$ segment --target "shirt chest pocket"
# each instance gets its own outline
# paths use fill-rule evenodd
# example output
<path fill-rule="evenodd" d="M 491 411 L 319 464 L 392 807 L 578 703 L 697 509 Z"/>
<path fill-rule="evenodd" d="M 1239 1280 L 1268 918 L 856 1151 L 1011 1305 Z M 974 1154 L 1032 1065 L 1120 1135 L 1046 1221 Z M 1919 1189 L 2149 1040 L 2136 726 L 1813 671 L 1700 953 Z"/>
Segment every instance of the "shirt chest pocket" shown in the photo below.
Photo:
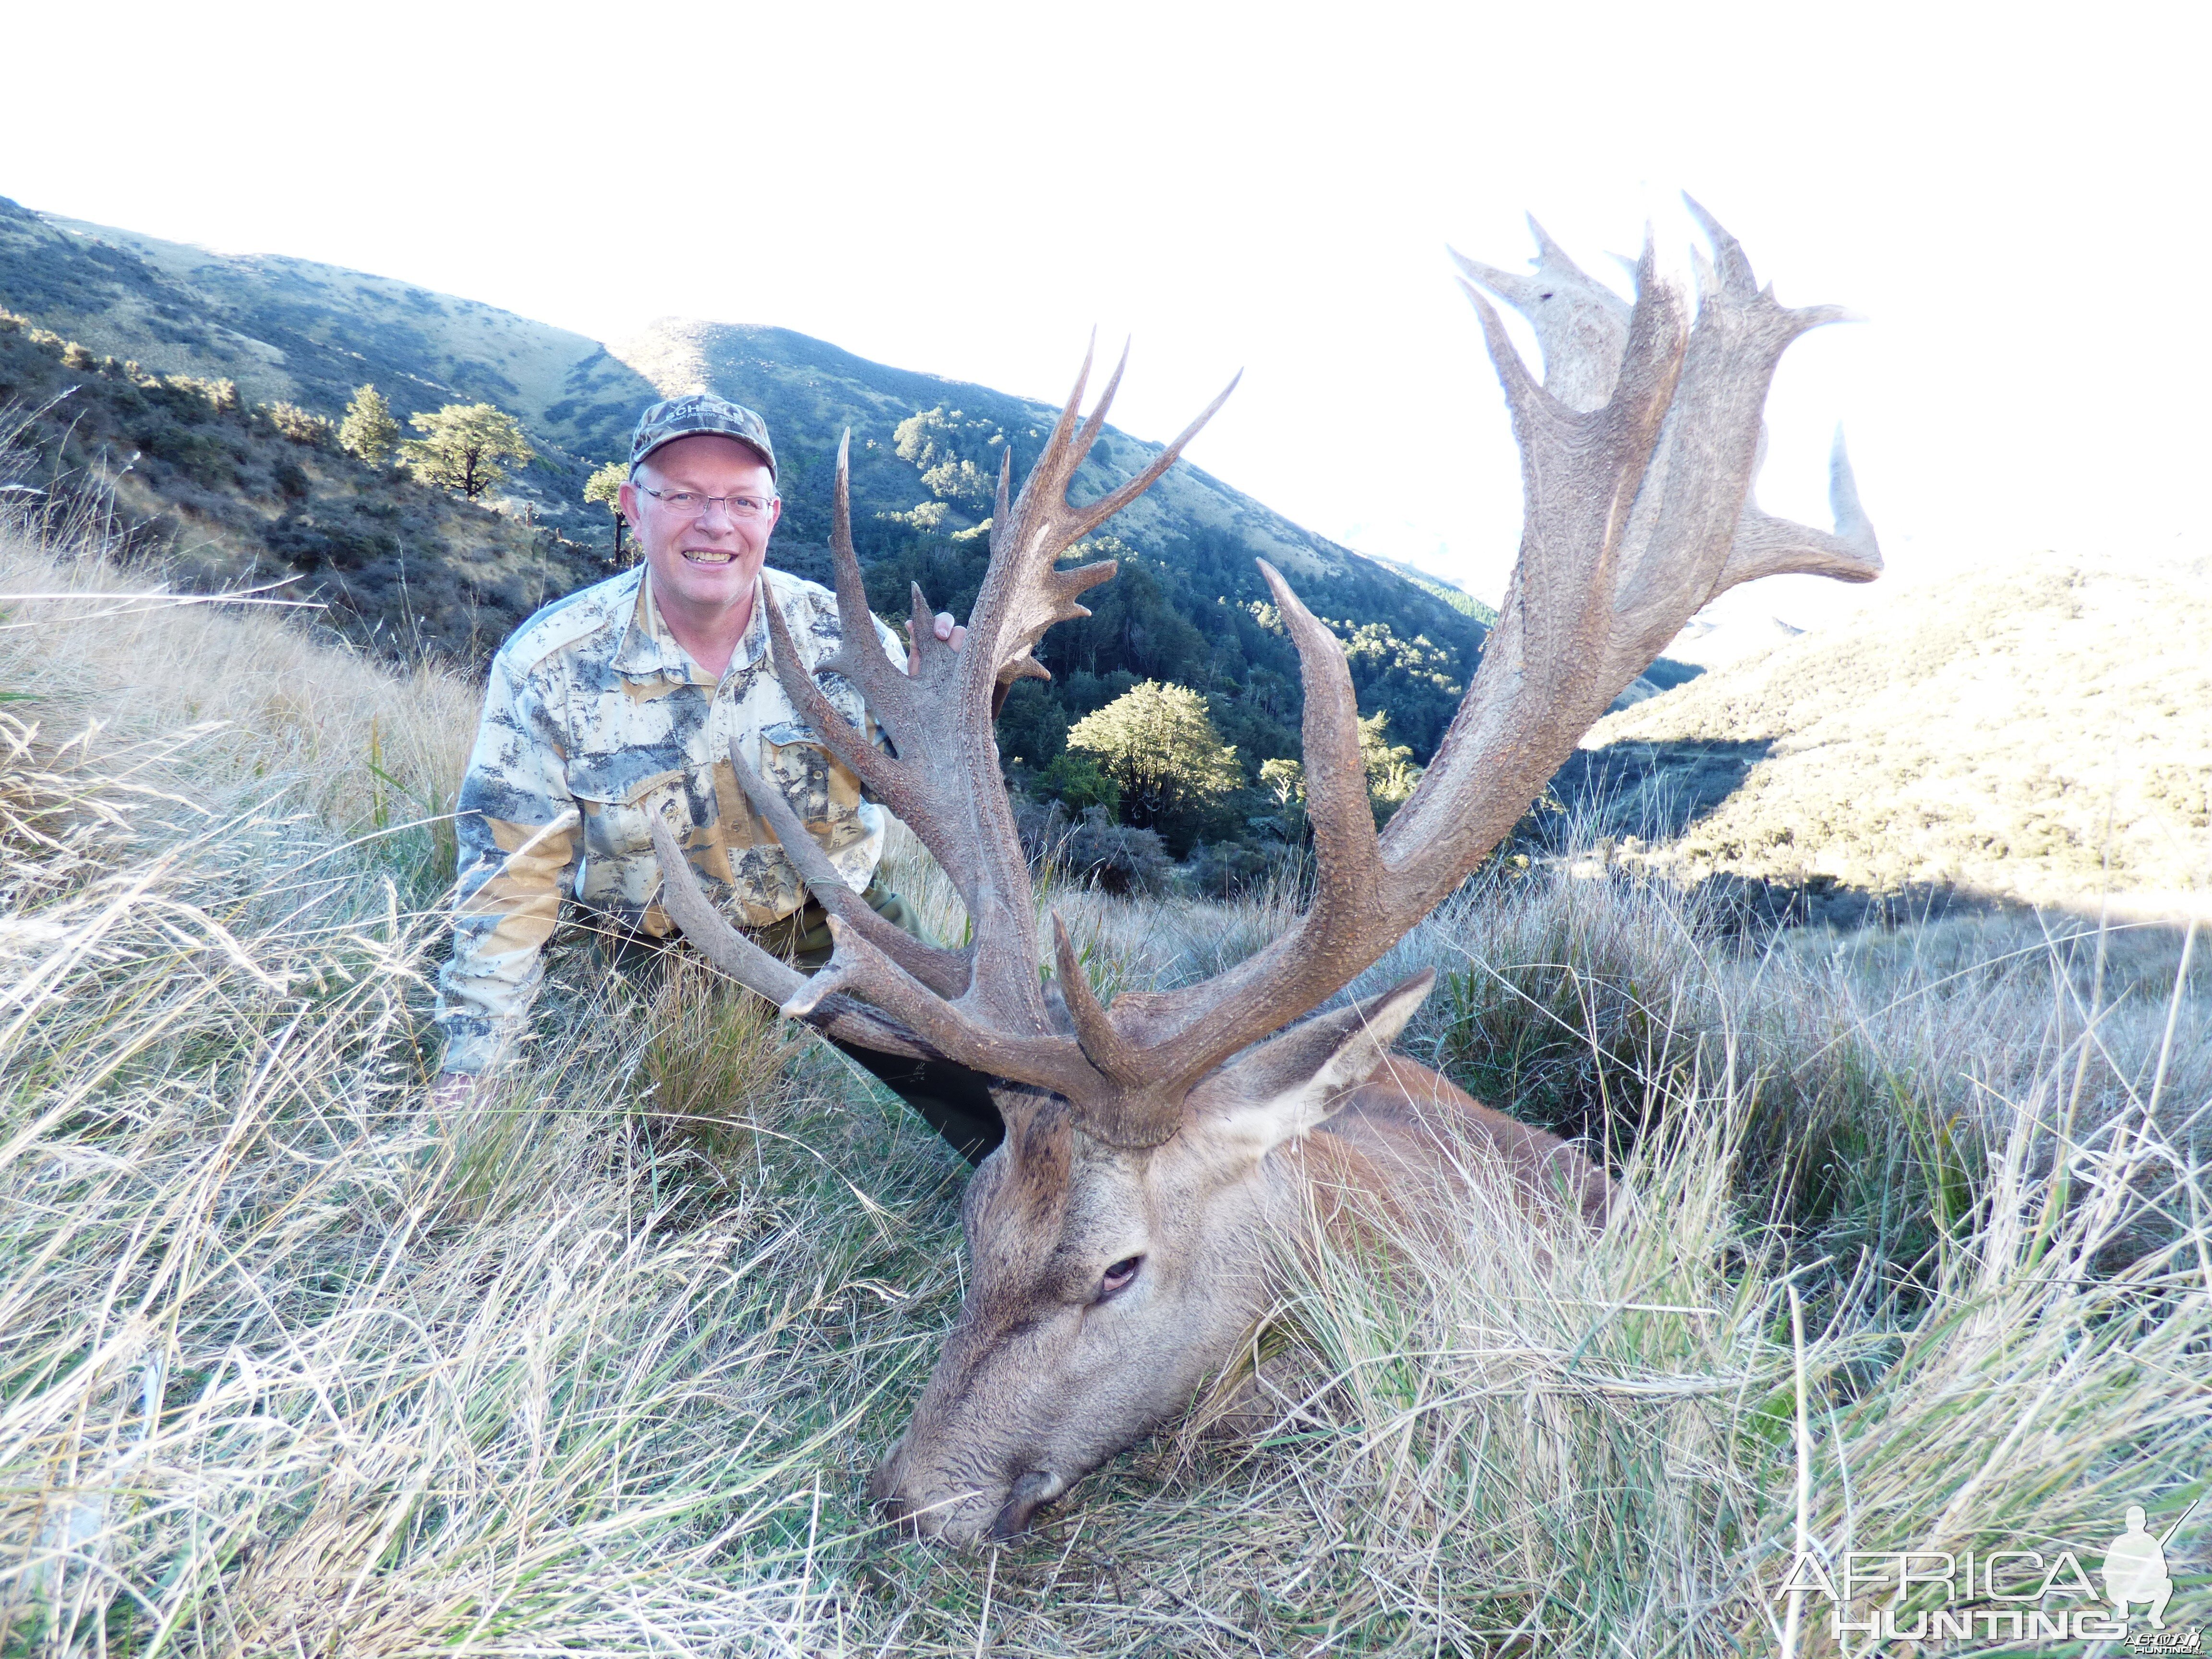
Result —
<path fill-rule="evenodd" d="M 641 779 L 587 765 L 572 769 L 567 783 L 581 816 L 584 848 L 587 859 L 602 862 L 649 859 L 653 855 L 648 817 L 653 811 L 666 811 L 674 801 L 674 828 L 680 841 L 688 836 L 690 791 L 684 785 L 686 775 L 682 769 L 664 770 Z"/>
<path fill-rule="evenodd" d="M 857 791 L 839 787 L 850 775 L 836 764 L 809 728 L 793 723 L 775 723 L 762 728 L 759 758 L 762 776 L 786 798 L 800 821 L 819 835 L 836 813 L 839 797 L 850 794 L 856 804 Z"/>

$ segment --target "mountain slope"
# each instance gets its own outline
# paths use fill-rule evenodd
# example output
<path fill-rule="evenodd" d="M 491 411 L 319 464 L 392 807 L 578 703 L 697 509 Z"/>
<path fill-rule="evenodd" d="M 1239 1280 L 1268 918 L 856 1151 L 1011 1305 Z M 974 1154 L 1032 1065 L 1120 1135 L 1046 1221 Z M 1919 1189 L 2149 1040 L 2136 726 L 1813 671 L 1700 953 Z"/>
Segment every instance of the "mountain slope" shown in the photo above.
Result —
<path fill-rule="evenodd" d="M 358 385 L 374 380 L 403 416 L 459 400 L 489 400 L 519 416 L 540 451 L 494 506 L 570 542 L 611 549 L 611 520 L 580 501 L 582 481 L 597 462 L 623 454 L 638 409 L 661 394 L 712 388 L 762 411 L 776 437 L 787 510 L 771 557 L 803 574 L 825 575 L 830 481 L 839 434 L 854 432 L 855 534 L 878 607 L 902 615 L 908 582 L 920 580 L 939 605 L 964 611 L 980 580 L 998 460 L 1011 447 L 1018 487 L 1057 411 L 991 389 L 869 362 L 819 340 L 781 330 L 668 319 L 612 354 L 584 337 L 390 279 L 280 256 L 221 254 L 0 204 L 0 302 L 79 348 L 74 361 L 99 368 L 100 386 L 80 374 L 80 400 L 135 405 L 146 381 L 176 374 L 236 384 L 247 426 L 253 405 L 287 401 L 334 418 Z M 1103 529 L 1098 550 L 1119 557 L 1123 573 L 1088 622 L 1054 633 L 1044 653 L 1062 678 L 1048 690 L 1024 690 L 1025 758 L 1049 759 L 1066 724 L 1146 675 L 1198 685 L 1216 698 L 1217 718 L 1249 763 L 1296 752 L 1300 696 L 1294 652 L 1274 620 L 1253 559 L 1276 562 L 1347 641 L 1364 712 L 1389 711 L 1394 737 L 1425 759 L 1478 658 L 1485 627 L 1444 596 L 1298 526 L 1184 462 Z M 268 467 L 208 462 L 184 485 L 151 462 L 129 487 L 152 492 L 135 505 L 167 516 L 171 541 L 210 550 L 206 580 L 265 574 L 283 552 L 249 523 L 267 520 Z M 1104 492 L 1146 465 L 1159 448 L 1109 428 L 1075 483 L 1078 495 Z M 434 630 L 437 643 L 496 641 L 507 616 L 474 617 L 465 584 Z M 108 410 L 102 431 L 127 445 L 151 417 L 137 408 Z M 591 561 L 560 554 L 552 574 L 584 580 Z M 299 566 L 315 590 L 327 584 L 326 564 Z M 417 539 L 394 568 L 436 556 Z"/>
<path fill-rule="evenodd" d="M 2086 564 L 2046 556 L 1891 595 L 1843 629 L 1808 634 L 1607 718 L 1590 732 L 1559 787 L 1572 794 L 1607 780 L 1620 826 L 1658 823 L 1678 832 L 1659 856 L 1694 875 L 1719 872 L 1811 890 L 1949 888 L 2037 902 L 2092 902 L 2106 881 L 2145 909 L 2203 907 L 2212 890 L 2212 568 L 2196 563 Z"/>
<path fill-rule="evenodd" d="M 1017 480 L 1055 410 L 974 385 L 872 362 L 791 331 L 667 319 L 612 353 L 588 338 L 484 305 L 391 279 L 283 256 L 225 254 L 29 210 L 0 198 L 0 301 L 92 350 L 173 372 L 234 380 L 249 401 L 286 399 L 330 416 L 342 410 L 355 386 L 374 380 L 403 416 L 458 399 L 490 401 L 514 413 L 558 461 L 595 463 L 623 454 L 638 410 L 658 396 L 710 388 L 758 409 L 770 422 L 796 507 L 826 499 L 827 470 L 841 430 L 854 428 L 856 508 L 867 513 L 908 509 L 929 497 L 916 468 L 896 458 L 892 436 L 898 422 L 932 407 L 957 408 L 1017 435 Z M 1304 529 L 1185 463 L 1115 523 L 1114 532 L 1128 544 L 1148 549 L 1192 533 L 1225 533 L 1294 575 L 1342 576 L 1358 555 Z M 1101 489 L 1142 467 L 1159 448 L 1109 428 L 1096 455 Z M 540 485 L 539 517 L 599 526 L 571 499 L 555 499 Z M 803 514 L 797 539 L 822 530 Z"/>
<path fill-rule="evenodd" d="M 283 583 L 285 597 L 320 605 L 316 618 L 353 643 L 407 660 L 426 652 L 459 662 L 478 660 L 544 600 L 608 572 L 599 554 L 514 514 L 497 513 L 342 453 L 325 426 L 287 412 L 248 406 L 228 378 L 155 374 L 88 349 L 0 308 L 0 519 L 26 519 L 70 539 L 68 526 L 95 525 L 113 553 L 159 567 L 161 578 L 202 592 Z"/>
<path fill-rule="evenodd" d="M 940 407 L 958 413 L 966 427 L 986 421 L 1014 444 L 1017 486 L 1059 410 L 979 386 L 872 363 L 827 343 L 785 330 L 665 319 L 614 352 L 665 396 L 709 390 L 759 410 L 769 419 L 788 476 L 779 480 L 805 530 L 816 529 L 812 510 L 824 508 L 836 444 L 843 428 L 853 429 L 855 509 L 909 509 L 930 494 L 895 447 L 897 424 L 920 411 Z M 1231 535 L 1255 557 L 1267 557 L 1291 577 L 1342 577 L 1357 556 L 1184 463 L 1175 467 L 1113 522 L 1112 533 L 1129 545 L 1148 549 L 1205 532 Z M 1101 494 L 1142 470 L 1161 448 L 1109 427 L 1085 467 Z M 988 514 L 988 501 L 975 500 L 961 517 L 972 522 Z M 1103 379 L 1103 365 L 1094 374 L 1089 394 L 1094 398 Z M 996 461 L 980 451 L 964 459 Z M 985 474 L 994 484 L 995 464 Z"/>
<path fill-rule="evenodd" d="M 601 435 L 598 424 L 549 416 L 548 409 L 566 403 L 575 415 L 580 392 L 634 410 L 653 394 L 641 380 L 608 358 L 597 342 L 494 307 L 382 277 L 284 256 L 227 254 L 27 210 L 0 198 L 0 294 L 15 309 L 101 353 L 205 377 L 230 377 L 252 401 L 292 400 L 328 414 L 342 409 L 356 385 L 374 380 L 402 415 L 458 399 L 492 401 L 523 418 L 535 436 L 564 448 L 594 453 Z"/>

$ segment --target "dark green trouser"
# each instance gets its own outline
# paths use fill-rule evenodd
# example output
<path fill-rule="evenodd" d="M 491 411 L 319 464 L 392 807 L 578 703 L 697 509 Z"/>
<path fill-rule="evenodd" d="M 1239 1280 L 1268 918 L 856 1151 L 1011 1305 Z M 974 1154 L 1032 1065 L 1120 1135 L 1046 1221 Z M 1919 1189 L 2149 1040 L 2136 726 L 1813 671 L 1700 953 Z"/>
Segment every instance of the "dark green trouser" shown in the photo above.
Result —
<path fill-rule="evenodd" d="M 1003 1125 L 985 1075 L 950 1060 L 919 1060 L 824 1037 L 899 1097 L 972 1165 L 979 1164 L 1004 1139 Z M 811 896 L 800 911 L 751 935 L 763 948 L 811 974 L 827 965 L 835 947 L 824 910 Z M 861 896 L 878 914 L 914 936 L 934 944 L 905 902 L 877 877 Z M 611 965 L 628 970 L 642 959 L 657 958 L 666 945 L 639 935 L 602 933 L 603 955 Z"/>

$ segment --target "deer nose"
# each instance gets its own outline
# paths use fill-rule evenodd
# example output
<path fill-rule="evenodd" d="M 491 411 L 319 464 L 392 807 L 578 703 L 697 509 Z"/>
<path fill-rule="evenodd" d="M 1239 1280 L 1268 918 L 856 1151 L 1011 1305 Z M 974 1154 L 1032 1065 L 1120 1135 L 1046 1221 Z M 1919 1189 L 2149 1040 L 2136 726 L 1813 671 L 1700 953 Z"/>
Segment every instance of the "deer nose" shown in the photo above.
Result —
<path fill-rule="evenodd" d="M 1020 1476 L 1011 1487 L 1007 1499 L 993 1522 L 987 1535 L 993 1541 L 1008 1541 L 1024 1533 L 1036 1510 L 1050 1498 L 1058 1490 L 1058 1482 L 1047 1472 L 1032 1470 Z"/>
<path fill-rule="evenodd" d="M 903 1480 L 905 1442 L 902 1438 L 871 1474 L 866 1487 L 870 1501 L 883 1511 L 887 1521 L 896 1523 L 906 1521 L 912 1508 L 900 1491 Z"/>

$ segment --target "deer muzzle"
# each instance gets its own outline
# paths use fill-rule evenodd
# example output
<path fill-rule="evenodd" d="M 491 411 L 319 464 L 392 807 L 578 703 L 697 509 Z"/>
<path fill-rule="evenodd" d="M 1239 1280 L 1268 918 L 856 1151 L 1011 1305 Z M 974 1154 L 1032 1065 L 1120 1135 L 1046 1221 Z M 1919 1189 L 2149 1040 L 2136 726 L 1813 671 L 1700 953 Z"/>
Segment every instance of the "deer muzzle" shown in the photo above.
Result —
<path fill-rule="evenodd" d="M 889 1523 L 922 1536 L 934 1536 L 956 1544 L 1010 1541 L 1025 1533 L 1036 1510 L 1066 1490 L 1067 1481 L 1046 1470 L 1030 1469 L 987 1485 L 973 1478 L 916 1470 L 902 1441 L 874 1471 L 869 1481 L 869 1496 Z"/>
<path fill-rule="evenodd" d="M 1061 1482 L 1048 1472 L 1033 1470 L 1021 1475 L 1011 1486 L 1006 1501 L 999 1510 L 986 1534 L 990 1541 L 1009 1541 L 1024 1534 L 1036 1510 L 1060 1492 Z"/>

